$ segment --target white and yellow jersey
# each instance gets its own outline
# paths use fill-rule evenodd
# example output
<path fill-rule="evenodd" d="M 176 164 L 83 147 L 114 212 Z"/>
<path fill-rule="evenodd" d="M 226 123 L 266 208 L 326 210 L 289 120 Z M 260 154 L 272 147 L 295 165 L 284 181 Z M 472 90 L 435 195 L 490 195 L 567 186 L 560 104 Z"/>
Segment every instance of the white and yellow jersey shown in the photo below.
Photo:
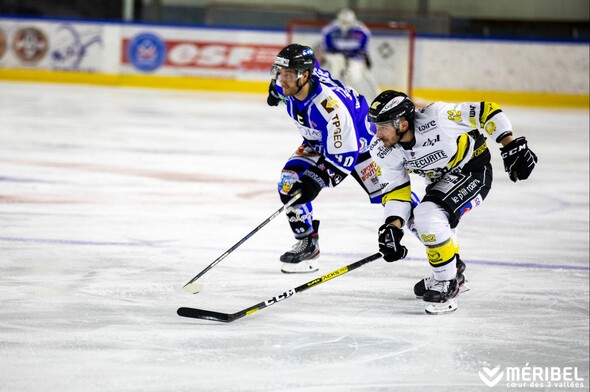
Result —
<path fill-rule="evenodd" d="M 461 170 L 469 164 L 468 169 L 475 168 L 489 162 L 490 156 L 485 141 L 485 136 L 489 136 L 492 140 L 498 141 L 504 136 L 512 133 L 512 126 L 508 118 L 497 104 L 490 102 L 469 102 L 457 103 L 435 102 L 415 113 L 415 139 L 411 147 L 398 144 L 390 148 L 385 146 L 375 136 L 370 143 L 370 151 L 376 165 L 383 196 L 382 202 L 385 207 L 385 216 L 399 216 L 407 222 L 411 211 L 411 190 L 409 172 L 415 173 L 425 178 L 427 184 L 435 183 L 450 171 Z"/>

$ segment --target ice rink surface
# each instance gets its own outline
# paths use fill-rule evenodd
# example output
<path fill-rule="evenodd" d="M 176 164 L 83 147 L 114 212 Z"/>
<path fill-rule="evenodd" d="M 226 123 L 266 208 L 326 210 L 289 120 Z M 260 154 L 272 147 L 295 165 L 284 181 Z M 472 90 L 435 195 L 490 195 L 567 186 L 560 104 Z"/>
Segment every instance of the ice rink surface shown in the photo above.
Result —
<path fill-rule="evenodd" d="M 0 391 L 406 391 L 589 390 L 589 111 L 504 107 L 518 135 L 525 135 L 540 160 L 529 181 L 513 184 L 504 172 L 497 144 L 489 140 L 495 172 L 494 186 L 484 204 L 465 215 L 460 227 L 459 240 L 471 291 L 460 295 L 458 312 L 430 317 L 412 291 L 413 285 L 429 272 L 423 248 L 416 238 L 406 234 L 409 258 L 391 264 L 378 260 L 230 324 L 178 318 L 176 308 L 187 306 L 227 312 L 242 310 L 377 251 L 376 231 L 382 220 L 381 206 L 370 205 L 364 192 L 349 178 L 337 188 L 323 191 L 314 206 L 320 220 L 321 270 L 315 274 L 289 275 L 280 273 L 278 257 L 294 243 L 284 216 L 279 216 L 200 279 L 206 289 L 194 296 L 180 291 L 181 287 L 281 206 L 275 188 L 283 164 L 301 140 L 283 109 L 266 107 L 265 96 L 1 82 L 0 87 L 0 274 Z M 504 378 L 491 389 L 478 374 L 496 368 L 574 368 L 581 385 L 565 388 L 522 386 L 510 389 Z"/>

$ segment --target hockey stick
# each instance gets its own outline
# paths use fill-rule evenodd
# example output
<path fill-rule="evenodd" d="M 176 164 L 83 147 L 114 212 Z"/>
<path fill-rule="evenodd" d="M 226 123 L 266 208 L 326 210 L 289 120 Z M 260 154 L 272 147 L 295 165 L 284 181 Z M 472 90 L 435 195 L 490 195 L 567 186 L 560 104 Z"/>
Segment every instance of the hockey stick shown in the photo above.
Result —
<path fill-rule="evenodd" d="M 381 253 L 376 253 L 372 255 L 310 281 L 248 308 L 239 311 L 235 313 L 225 313 L 193 308 L 182 307 L 177 310 L 178 316 L 216 321 L 228 323 L 254 313 L 301 292 L 344 274 L 355 269 L 360 267 L 381 257 Z"/>
<path fill-rule="evenodd" d="M 284 205 L 276 211 L 263 222 L 215 260 L 208 266 L 183 286 L 183 290 L 195 295 L 203 289 L 203 285 L 195 282 L 197 280 L 211 269 L 257 232 L 277 216 L 284 210 L 290 206 L 301 197 L 301 193 L 298 192 Z"/>

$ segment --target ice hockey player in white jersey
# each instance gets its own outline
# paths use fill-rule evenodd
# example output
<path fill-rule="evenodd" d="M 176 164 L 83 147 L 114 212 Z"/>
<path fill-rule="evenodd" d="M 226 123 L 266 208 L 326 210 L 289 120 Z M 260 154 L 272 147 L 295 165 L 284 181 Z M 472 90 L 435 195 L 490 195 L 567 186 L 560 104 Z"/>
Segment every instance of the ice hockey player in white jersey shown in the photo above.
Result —
<path fill-rule="evenodd" d="M 371 72 L 371 59 L 369 53 L 369 46 L 371 38 L 371 33 L 367 26 L 358 20 L 354 12 L 348 8 L 344 8 L 338 14 L 336 19 L 322 29 L 322 66 L 330 72 L 334 78 L 355 89 L 369 101 L 375 98 L 379 92 L 379 88 Z"/>
<path fill-rule="evenodd" d="M 367 120 L 368 104 L 365 98 L 331 77 L 329 72 L 319 68 L 313 50 L 309 47 L 297 44 L 291 44 L 281 50 L 277 55 L 271 71 L 271 79 L 267 103 L 273 107 L 284 101 L 288 113 L 303 139 L 301 144 L 287 161 L 282 171 L 278 189 L 281 200 L 285 205 L 299 190 L 302 196 L 287 211 L 288 220 L 297 242 L 293 248 L 280 257 L 283 273 L 301 273 L 317 271 L 319 267 L 317 259 L 319 255 L 318 231 L 319 221 L 314 219 L 312 202 L 322 189 L 336 187 L 350 174 L 368 194 L 371 203 L 381 203 L 381 188 L 375 172 L 375 166 L 368 149 L 375 127 Z"/>
<path fill-rule="evenodd" d="M 487 196 L 492 184 L 492 174 L 491 155 L 486 143 L 487 137 L 502 145 L 500 149 L 506 171 L 513 182 L 527 179 L 536 165 L 537 157 L 529 148 L 525 137 L 514 138 L 510 120 L 497 104 L 492 102 L 471 102 L 455 103 L 435 102 L 418 111 L 408 96 L 400 92 L 389 90 L 382 93 L 372 102 L 369 112 L 369 120 L 376 124 L 377 132 L 370 145 L 370 151 L 377 165 L 377 171 L 382 187 L 385 222 L 379 229 L 379 248 L 386 261 L 392 262 L 404 258 L 408 250 L 401 244 L 404 224 L 412 231 L 426 247 L 426 253 L 433 275 L 418 282 L 413 289 L 417 297 L 422 297 L 425 302 L 427 314 L 449 313 L 457 309 L 456 298 L 464 281 L 465 264 L 459 256 L 459 247 L 456 236 L 456 229 L 463 214 L 480 205 Z M 414 208 L 411 203 L 411 184 L 409 172 L 413 172 L 425 178 L 427 184 L 425 194 L 419 204 Z"/>

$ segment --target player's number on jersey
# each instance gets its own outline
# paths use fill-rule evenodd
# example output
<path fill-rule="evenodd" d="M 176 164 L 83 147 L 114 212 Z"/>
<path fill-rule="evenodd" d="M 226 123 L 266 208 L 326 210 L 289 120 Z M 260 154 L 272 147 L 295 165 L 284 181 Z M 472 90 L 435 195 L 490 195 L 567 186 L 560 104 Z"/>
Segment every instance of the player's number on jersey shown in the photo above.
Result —
<path fill-rule="evenodd" d="M 354 157 L 350 156 L 349 156 L 345 158 L 344 159 L 342 155 L 335 155 L 335 157 L 338 161 L 343 167 L 349 167 L 353 165 L 354 161 Z"/>

